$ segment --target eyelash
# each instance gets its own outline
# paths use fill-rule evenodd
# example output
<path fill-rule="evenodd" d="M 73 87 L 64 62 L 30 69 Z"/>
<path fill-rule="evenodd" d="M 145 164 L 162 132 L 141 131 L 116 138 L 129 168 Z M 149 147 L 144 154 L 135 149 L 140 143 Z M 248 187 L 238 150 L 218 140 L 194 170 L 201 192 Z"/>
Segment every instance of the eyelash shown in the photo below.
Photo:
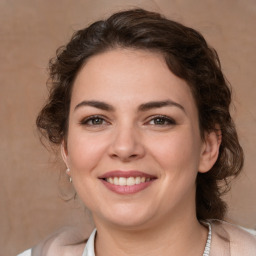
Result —
<path fill-rule="evenodd" d="M 176 121 L 173 119 L 167 116 L 163 115 L 156 115 L 158 116 L 154 116 L 150 118 L 150 119 L 146 124 L 150 123 L 152 121 L 157 121 L 155 120 L 159 119 L 165 123 L 163 124 L 152 124 L 150 125 L 163 126 L 176 125 Z"/>
<path fill-rule="evenodd" d="M 167 126 L 176 125 L 176 121 L 173 119 L 167 116 L 163 115 L 155 115 L 157 116 L 153 116 L 149 118 L 151 119 L 144 124 L 159 126 Z M 81 125 L 94 126 L 101 126 L 105 125 L 109 123 L 104 116 L 97 115 L 93 115 L 86 118 L 81 121 L 80 122 Z M 155 121 L 159 120 L 158 121 L 160 120 L 160 124 L 158 123 L 150 124 L 150 122 Z M 93 124 L 93 121 L 98 120 L 96 119 L 100 120 L 100 123 L 96 124 Z"/>
<path fill-rule="evenodd" d="M 80 122 L 81 125 L 94 126 L 100 126 L 105 125 L 101 123 L 99 124 L 92 124 L 94 123 L 89 124 L 89 122 L 92 122 L 98 119 L 99 120 L 102 122 L 104 122 L 108 123 L 103 116 L 97 115 L 92 115 L 94 116 L 90 116 L 86 118 L 81 121 Z"/>

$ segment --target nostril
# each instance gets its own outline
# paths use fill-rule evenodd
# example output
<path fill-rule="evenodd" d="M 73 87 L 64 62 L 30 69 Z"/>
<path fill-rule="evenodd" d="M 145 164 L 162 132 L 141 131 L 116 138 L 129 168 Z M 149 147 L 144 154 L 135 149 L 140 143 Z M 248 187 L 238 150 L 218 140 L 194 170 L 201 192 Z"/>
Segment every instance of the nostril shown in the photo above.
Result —
<path fill-rule="evenodd" d="M 129 159 L 138 157 L 138 155 L 137 154 L 127 155 L 116 154 L 112 154 L 112 157 L 115 158 L 120 158 Z"/>

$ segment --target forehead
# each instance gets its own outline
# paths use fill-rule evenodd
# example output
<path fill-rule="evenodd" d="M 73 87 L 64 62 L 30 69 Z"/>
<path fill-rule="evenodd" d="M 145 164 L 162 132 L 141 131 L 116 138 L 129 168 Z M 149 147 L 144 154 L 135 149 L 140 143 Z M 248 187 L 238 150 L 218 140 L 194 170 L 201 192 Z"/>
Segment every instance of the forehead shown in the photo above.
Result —
<path fill-rule="evenodd" d="M 186 105 L 190 109 L 194 104 L 194 100 L 190 89 L 186 82 L 173 74 L 168 68 L 163 56 L 160 53 L 141 50 L 125 49 L 115 49 L 94 56 L 89 59 L 80 71 L 75 81 L 71 101 L 71 105 L 83 100 L 94 100 L 109 101 L 114 103 L 116 99 L 122 99 L 123 102 L 130 102 L 132 97 L 132 104 L 140 101 L 165 100 L 168 98 L 177 101 Z"/>

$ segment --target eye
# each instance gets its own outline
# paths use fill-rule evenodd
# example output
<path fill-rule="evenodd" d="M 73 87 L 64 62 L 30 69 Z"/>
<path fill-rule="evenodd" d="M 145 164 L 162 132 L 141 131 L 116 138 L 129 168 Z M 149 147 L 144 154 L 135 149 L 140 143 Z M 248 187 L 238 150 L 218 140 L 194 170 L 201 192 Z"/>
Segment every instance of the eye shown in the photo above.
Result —
<path fill-rule="evenodd" d="M 171 118 L 166 116 L 160 115 L 156 116 L 155 116 L 152 118 L 147 122 L 149 125 L 162 126 L 174 125 L 176 124 L 175 120 L 174 120 Z"/>
<path fill-rule="evenodd" d="M 92 126 L 101 126 L 106 125 L 109 123 L 103 118 L 105 117 L 99 116 L 95 115 L 97 116 L 91 116 L 84 119 L 80 122 L 81 125 Z"/>

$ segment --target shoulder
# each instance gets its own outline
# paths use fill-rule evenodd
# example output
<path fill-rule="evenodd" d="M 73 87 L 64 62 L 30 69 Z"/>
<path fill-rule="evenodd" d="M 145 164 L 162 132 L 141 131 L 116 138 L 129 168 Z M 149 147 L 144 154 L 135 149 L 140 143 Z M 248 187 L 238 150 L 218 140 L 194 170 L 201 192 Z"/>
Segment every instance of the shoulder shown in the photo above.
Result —
<path fill-rule="evenodd" d="M 225 247 L 230 250 L 230 255 L 249 255 L 256 255 L 256 236 L 242 228 L 238 226 L 222 221 L 211 221 L 212 225 L 213 234 L 213 246 L 218 247 Z"/>
<path fill-rule="evenodd" d="M 64 255 L 62 256 L 77 255 L 82 255 L 87 240 L 81 229 L 73 227 L 64 227 L 49 236 L 44 240 L 34 247 L 32 249 L 32 255 L 36 255 L 37 256 L 42 255 L 47 256 Z"/>

